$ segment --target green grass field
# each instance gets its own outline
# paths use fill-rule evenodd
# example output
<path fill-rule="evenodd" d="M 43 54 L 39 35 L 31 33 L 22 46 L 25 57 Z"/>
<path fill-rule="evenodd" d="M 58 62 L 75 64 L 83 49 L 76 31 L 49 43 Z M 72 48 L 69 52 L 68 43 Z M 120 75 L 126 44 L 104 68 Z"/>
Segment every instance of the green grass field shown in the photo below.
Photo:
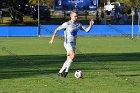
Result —
<path fill-rule="evenodd" d="M 66 58 L 66 53 L 63 47 L 63 40 L 58 38 L 55 41 L 54 45 L 50 45 L 48 44 L 50 37 L 33 38 L 27 37 L 10 37 L 12 38 L 1 37 L 0 40 L 0 93 L 140 93 L 140 40 L 138 39 L 137 41 L 131 40 L 125 37 L 78 37 L 77 42 L 77 46 L 76 57 L 71 67 L 67 78 L 63 78 L 56 75 Z M 82 70 L 84 75 L 83 79 L 76 79 L 74 76 L 74 72 L 79 69 Z"/>

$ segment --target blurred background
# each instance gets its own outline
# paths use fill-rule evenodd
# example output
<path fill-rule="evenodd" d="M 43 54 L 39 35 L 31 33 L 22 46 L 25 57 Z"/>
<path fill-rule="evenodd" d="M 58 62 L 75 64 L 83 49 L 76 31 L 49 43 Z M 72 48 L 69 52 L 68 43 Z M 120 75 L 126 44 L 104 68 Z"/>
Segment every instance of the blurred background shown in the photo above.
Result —
<path fill-rule="evenodd" d="M 86 25 L 87 24 L 88 24 L 90 19 L 94 19 L 96 25 L 104 25 L 108 24 L 117 25 L 131 25 L 133 20 L 133 24 L 139 24 L 139 20 L 140 2 L 139 0 L 0 0 L 0 25 L 22 25 L 26 26 L 31 25 L 36 26 L 41 24 L 44 25 L 57 25 L 61 24 L 66 21 L 69 20 L 69 15 L 71 11 L 74 11 L 78 13 L 79 15 L 79 21 Z"/>

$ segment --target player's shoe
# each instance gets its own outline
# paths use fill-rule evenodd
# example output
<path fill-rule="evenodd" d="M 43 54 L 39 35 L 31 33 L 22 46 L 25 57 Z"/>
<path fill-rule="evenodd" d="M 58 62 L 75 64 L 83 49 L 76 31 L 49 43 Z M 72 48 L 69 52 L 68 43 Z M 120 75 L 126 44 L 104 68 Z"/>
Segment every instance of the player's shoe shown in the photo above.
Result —
<path fill-rule="evenodd" d="M 59 77 L 63 77 L 64 76 L 63 73 L 59 73 L 57 74 Z"/>
<path fill-rule="evenodd" d="M 68 72 L 64 72 L 64 78 L 66 78 L 68 74 Z"/>

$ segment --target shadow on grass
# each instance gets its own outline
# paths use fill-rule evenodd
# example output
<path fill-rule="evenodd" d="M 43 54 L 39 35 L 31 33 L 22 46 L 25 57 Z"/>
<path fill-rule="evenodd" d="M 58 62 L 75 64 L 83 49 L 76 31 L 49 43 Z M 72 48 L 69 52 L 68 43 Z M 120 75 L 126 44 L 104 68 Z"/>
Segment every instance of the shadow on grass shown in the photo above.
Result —
<path fill-rule="evenodd" d="M 0 79 L 16 78 L 21 77 L 31 76 L 35 75 L 44 74 L 50 74 L 57 73 L 59 69 L 62 65 L 66 58 L 66 55 L 27 55 L 23 56 L 0 56 Z M 102 63 L 109 62 L 120 62 L 135 61 L 140 62 L 140 53 L 106 53 L 100 53 L 96 54 L 92 53 L 94 54 L 77 54 L 75 59 L 74 62 L 79 62 L 78 64 L 86 63 L 86 61 L 88 65 L 90 61 L 91 65 L 95 62 L 104 62 Z M 92 70 L 96 70 L 96 68 L 88 68 L 87 66 L 87 71 L 88 69 Z M 128 75 L 131 76 L 138 76 L 139 74 L 135 75 Z M 98 70 L 102 69 L 104 68 L 98 68 Z M 85 67 L 82 68 L 85 69 Z M 72 70 L 74 70 L 73 68 Z M 113 70 L 113 67 L 112 68 Z"/>

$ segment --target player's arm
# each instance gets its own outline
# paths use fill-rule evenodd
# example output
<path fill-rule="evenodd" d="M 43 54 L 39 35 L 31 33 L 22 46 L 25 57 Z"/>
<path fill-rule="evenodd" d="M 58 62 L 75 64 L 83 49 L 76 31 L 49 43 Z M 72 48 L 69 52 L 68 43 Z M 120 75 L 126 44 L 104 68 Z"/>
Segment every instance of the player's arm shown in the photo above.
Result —
<path fill-rule="evenodd" d="M 94 21 L 92 20 L 90 20 L 90 25 L 86 28 L 82 27 L 82 28 L 85 32 L 89 32 L 91 29 L 94 23 Z"/>
<path fill-rule="evenodd" d="M 50 41 L 49 40 L 49 44 L 53 44 L 55 38 L 58 31 L 64 29 L 60 26 L 57 28 L 56 28 L 54 32 Z"/>

